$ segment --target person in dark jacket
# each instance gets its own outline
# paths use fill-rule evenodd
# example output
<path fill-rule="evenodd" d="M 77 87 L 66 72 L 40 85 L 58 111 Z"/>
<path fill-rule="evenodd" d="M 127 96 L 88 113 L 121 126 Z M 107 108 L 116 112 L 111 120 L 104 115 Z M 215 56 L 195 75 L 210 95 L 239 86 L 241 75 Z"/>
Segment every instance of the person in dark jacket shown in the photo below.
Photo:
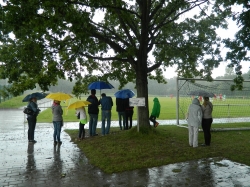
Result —
<path fill-rule="evenodd" d="M 152 110 L 149 120 L 152 122 L 153 122 L 154 127 L 156 127 L 160 124 L 156 121 L 156 118 L 158 118 L 160 114 L 160 107 L 161 109 L 160 103 L 157 97 L 156 96 L 153 100 L 154 104 Z"/>
<path fill-rule="evenodd" d="M 103 93 L 101 95 L 102 97 L 99 102 L 100 103 L 102 108 L 101 107 L 102 113 L 102 135 L 106 135 L 109 134 L 110 127 L 111 123 L 111 111 L 113 104 L 112 98 L 105 95 L 107 94 Z M 107 125 L 105 128 L 105 122 L 107 118 Z"/>
<path fill-rule="evenodd" d="M 27 108 L 31 109 L 34 113 L 33 115 L 27 115 L 28 127 L 28 139 L 29 143 L 35 143 L 38 141 L 34 140 L 34 135 L 37 119 L 37 115 L 39 114 L 40 110 L 38 107 L 37 102 L 37 98 L 31 98 L 27 107 Z"/>
<path fill-rule="evenodd" d="M 63 116 L 63 111 L 61 105 L 60 106 L 60 101 L 54 100 L 53 104 L 52 105 L 53 122 L 54 128 L 54 132 L 53 136 L 54 140 L 54 145 L 57 145 L 57 142 L 60 146 L 62 143 L 60 137 L 61 129 L 63 125 L 63 119 L 62 114 Z"/>
<path fill-rule="evenodd" d="M 202 108 L 203 116 L 202 123 L 202 127 L 204 134 L 205 144 L 202 144 L 202 146 L 210 146 L 211 140 L 211 132 L 210 134 L 211 125 L 213 121 L 212 115 L 213 109 L 213 104 L 209 101 L 209 97 L 203 97 L 204 103 L 203 101 Z"/>
<path fill-rule="evenodd" d="M 125 110 L 126 122 L 125 129 L 127 130 L 132 128 L 132 121 L 134 110 L 133 112 L 134 107 L 129 106 L 129 98 L 127 98 L 125 99 L 126 105 L 125 103 L 126 107 Z"/>
<path fill-rule="evenodd" d="M 126 118 L 126 117 L 125 113 L 126 105 L 125 99 L 117 98 L 116 99 L 116 110 L 118 113 L 119 122 L 120 130 L 125 130 Z M 123 120 L 123 124 L 122 122 Z"/>
<path fill-rule="evenodd" d="M 87 102 L 88 100 L 91 104 L 88 105 L 89 122 L 89 135 L 92 136 L 96 136 L 97 134 L 96 135 L 96 130 L 98 119 L 99 109 L 98 107 L 99 103 L 97 97 L 95 96 L 96 94 L 96 90 L 94 89 L 91 90 L 91 95 L 87 98 Z"/>

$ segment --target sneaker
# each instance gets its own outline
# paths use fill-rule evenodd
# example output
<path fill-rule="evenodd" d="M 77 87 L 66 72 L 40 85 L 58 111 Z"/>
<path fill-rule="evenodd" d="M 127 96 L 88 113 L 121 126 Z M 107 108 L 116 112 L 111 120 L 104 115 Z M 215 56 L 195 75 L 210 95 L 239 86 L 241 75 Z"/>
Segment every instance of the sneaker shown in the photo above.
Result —
<path fill-rule="evenodd" d="M 57 143 L 58 142 L 54 141 L 54 145 L 57 145 Z"/>
<path fill-rule="evenodd" d="M 155 126 L 156 128 L 159 124 L 157 121 L 155 124 Z"/>
<path fill-rule="evenodd" d="M 62 141 L 59 141 L 58 144 L 61 145 L 62 143 Z"/>
<path fill-rule="evenodd" d="M 29 140 L 29 143 L 36 143 L 38 141 L 34 140 Z"/>

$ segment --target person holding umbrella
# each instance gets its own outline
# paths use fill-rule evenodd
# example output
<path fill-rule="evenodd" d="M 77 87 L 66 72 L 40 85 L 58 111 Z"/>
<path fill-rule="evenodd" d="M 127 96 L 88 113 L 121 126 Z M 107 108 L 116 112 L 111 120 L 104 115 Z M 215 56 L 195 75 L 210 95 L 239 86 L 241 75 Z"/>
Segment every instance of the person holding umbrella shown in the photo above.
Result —
<path fill-rule="evenodd" d="M 125 114 L 126 122 L 125 129 L 127 130 L 132 128 L 132 121 L 134 110 L 133 111 L 134 107 L 129 105 L 129 98 L 126 98 L 125 101 L 126 104 L 124 105 L 126 105 L 125 110 Z"/>
<path fill-rule="evenodd" d="M 85 137 L 85 131 L 84 127 L 87 122 L 87 117 L 86 112 L 84 106 L 83 106 L 79 108 L 76 108 L 76 114 L 77 118 L 79 115 L 79 130 L 78 141 L 80 141 L 84 139 Z"/>
<path fill-rule="evenodd" d="M 63 116 L 63 111 L 61 106 L 60 103 L 62 101 L 54 100 L 53 104 L 52 105 L 53 122 L 54 128 L 54 132 L 53 136 L 54 140 L 54 145 L 57 145 L 57 142 L 60 146 L 62 143 L 60 139 L 61 127 L 62 129 L 63 123 L 63 119 L 62 114 Z"/>
<path fill-rule="evenodd" d="M 129 104 L 129 98 L 131 98 L 136 95 L 135 94 L 132 90 L 128 89 L 123 89 L 118 91 L 114 94 L 117 99 L 116 98 L 117 110 L 119 117 L 119 121 L 120 127 L 121 129 L 121 115 L 123 118 L 123 124 L 124 122 L 124 116 L 125 118 L 125 125 L 124 130 L 129 130 L 127 129 L 132 128 L 132 119 L 134 111 L 133 110 L 134 107 L 130 107 Z M 130 127 L 128 124 L 128 120 L 130 120 Z M 124 127 L 124 124 L 123 125 Z"/>
<path fill-rule="evenodd" d="M 91 95 L 87 98 L 87 102 L 88 100 L 91 104 L 88 105 L 89 122 L 89 136 L 94 136 L 98 135 L 96 133 L 96 129 L 98 120 L 99 108 L 98 109 L 99 103 L 97 97 L 95 96 L 96 94 L 96 90 L 94 89 L 91 90 Z"/>
<path fill-rule="evenodd" d="M 106 135 L 109 134 L 110 127 L 111 121 L 111 111 L 113 104 L 112 98 L 105 95 L 107 94 L 103 93 L 101 95 L 102 97 L 99 102 L 101 104 L 102 108 L 102 135 Z M 107 118 L 107 125 L 105 128 L 105 122 Z"/>
<path fill-rule="evenodd" d="M 34 133 L 36 125 L 37 119 L 38 113 L 39 115 L 40 109 L 38 107 L 37 103 L 37 99 L 36 97 L 32 97 L 32 99 L 31 97 L 27 106 L 27 108 L 31 109 L 33 112 L 33 114 L 31 115 L 28 114 L 27 116 L 28 126 L 28 139 L 29 143 L 35 143 L 38 141 L 34 140 Z"/>
<path fill-rule="evenodd" d="M 211 125 L 213 121 L 212 117 L 213 105 L 209 100 L 209 97 L 203 97 L 204 103 L 203 101 L 202 108 L 203 114 L 202 123 L 202 127 L 204 134 L 205 144 L 202 144 L 202 146 L 210 146 L 211 138 L 211 132 L 210 134 Z"/>
<path fill-rule="evenodd" d="M 125 111 L 126 107 L 126 103 L 125 101 L 127 100 L 120 98 L 116 98 L 116 110 L 118 113 L 119 122 L 120 130 L 125 130 L 126 118 Z M 122 125 L 122 121 L 123 119 L 123 123 Z"/>

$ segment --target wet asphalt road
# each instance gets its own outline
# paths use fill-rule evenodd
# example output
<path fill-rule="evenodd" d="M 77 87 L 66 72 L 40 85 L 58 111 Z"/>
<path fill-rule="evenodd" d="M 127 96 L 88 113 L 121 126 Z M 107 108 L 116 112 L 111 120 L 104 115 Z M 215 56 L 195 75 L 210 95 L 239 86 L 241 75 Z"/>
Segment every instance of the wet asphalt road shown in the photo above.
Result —
<path fill-rule="evenodd" d="M 39 187 L 47 186 L 54 187 L 62 186 L 69 187 L 76 187 L 78 186 L 89 187 L 173 187 L 178 186 L 201 187 L 250 187 L 250 167 L 242 164 L 216 158 L 198 160 L 182 163 L 173 164 L 157 167 L 136 170 L 119 173 L 109 174 L 104 173 L 99 169 L 89 164 L 88 160 L 78 147 L 70 141 L 70 137 L 64 132 L 62 132 L 62 138 L 63 144 L 59 147 L 53 145 L 53 128 L 52 123 L 42 124 L 37 124 L 35 134 L 36 144 L 28 143 L 27 136 L 27 123 L 24 123 L 24 116 L 21 110 L 0 110 L 0 187 L 8 186 Z M 70 127 L 70 123 L 64 126 Z"/>

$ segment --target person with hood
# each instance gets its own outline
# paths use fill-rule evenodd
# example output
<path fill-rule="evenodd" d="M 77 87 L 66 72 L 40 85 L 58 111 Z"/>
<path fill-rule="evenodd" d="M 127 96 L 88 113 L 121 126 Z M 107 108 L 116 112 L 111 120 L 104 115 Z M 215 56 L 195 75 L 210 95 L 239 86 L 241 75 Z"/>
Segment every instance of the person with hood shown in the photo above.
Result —
<path fill-rule="evenodd" d="M 211 138 L 211 132 L 210 134 L 211 125 L 213 121 L 212 114 L 213 108 L 213 104 L 209 101 L 209 97 L 203 97 L 204 102 L 203 102 L 202 106 L 203 116 L 202 123 L 202 127 L 204 134 L 205 144 L 202 144 L 202 146 L 210 146 Z"/>
<path fill-rule="evenodd" d="M 153 105 L 152 111 L 149 119 L 152 123 L 153 122 L 154 127 L 156 127 L 160 124 L 156 121 L 156 118 L 158 118 L 160 114 L 160 110 L 161 108 L 160 103 L 157 97 L 156 96 L 153 100 L 154 104 Z"/>
<path fill-rule="evenodd" d="M 188 123 L 189 141 L 189 145 L 192 147 L 198 147 L 198 136 L 199 126 L 201 126 L 202 120 L 202 109 L 199 100 L 196 98 L 194 98 L 188 109 L 187 118 Z"/>
<path fill-rule="evenodd" d="M 52 105 L 53 122 L 54 128 L 54 132 L 53 136 L 54 140 L 54 145 L 57 145 L 57 142 L 60 146 L 62 143 L 60 139 L 61 127 L 62 129 L 63 123 L 63 119 L 62 114 L 63 116 L 63 111 L 61 105 L 60 106 L 60 101 L 56 100 L 55 99 Z"/>
<path fill-rule="evenodd" d="M 84 127 L 87 122 L 87 117 L 86 112 L 84 107 L 79 107 L 81 108 L 76 108 L 76 116 L 79 116 L 79 130 L 78 141 L 80 141 L 84 139 L 85 137 L 85 131 Z"/>
<path fill-rule="evenodd" d="M 29 104 L 28 104 L 27 108 L 31 109 L 33 111 L 33 115 L 27 115 L 28 127 L 28 139 L 29 143 L 35 143 L 38 141 L 34 140 L 34 135 L 37 119 L 37 115 L 39 114 L 40 110 L 38 107 L 37 102 L 37 98 L 34 97 L 29 100 Z"/>

